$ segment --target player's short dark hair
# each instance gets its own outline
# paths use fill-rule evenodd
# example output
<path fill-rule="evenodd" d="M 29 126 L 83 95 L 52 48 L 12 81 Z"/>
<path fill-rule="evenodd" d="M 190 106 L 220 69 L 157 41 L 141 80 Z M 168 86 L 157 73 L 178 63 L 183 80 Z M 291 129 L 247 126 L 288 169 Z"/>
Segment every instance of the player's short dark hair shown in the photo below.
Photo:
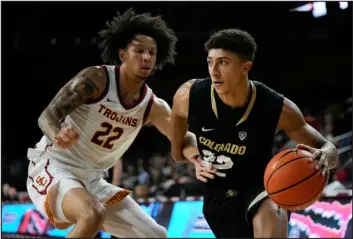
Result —
<path fill-rule="evenodd" d="M 160 16 L 152 17 L 150 13 L 136 14 L 131 7 L 121 15 L 118 10 L 116 15 L 111 22 L 106 23 L 108 29 L 103 29 L 98 33 L 102 40 L 99 45 L 99 48 L 103 50 L 101 56 L 104 62 L 104 63 L 115 64 L 121 64 L 118 54 L 118 49 L 124 49 L 134 39 L 135 35 L 140 34 L 150 36 L 156 41 L 158 50 L 157 49 L 156 66 L 157 69 L 161 69 L 168 63 L 173 64 L 176 53 L 175 48 L 177 38 L 173 30 L 167 26 L 166 22 Z"/>
<path fill-rule="evenodd" d="M 211 49 L 222 49 L 231 51 L 235 53 L 240 57 L 246 60 L 250 61 L 254 60 L 255 53 L 257 49 L 257 45 L 254 39 L 248 32 L 238 29 L 224 29 L 226 30 L 221 30 L 214 33 L 211 36 L 206 42 L 204 46 L 207 52 Z"/>

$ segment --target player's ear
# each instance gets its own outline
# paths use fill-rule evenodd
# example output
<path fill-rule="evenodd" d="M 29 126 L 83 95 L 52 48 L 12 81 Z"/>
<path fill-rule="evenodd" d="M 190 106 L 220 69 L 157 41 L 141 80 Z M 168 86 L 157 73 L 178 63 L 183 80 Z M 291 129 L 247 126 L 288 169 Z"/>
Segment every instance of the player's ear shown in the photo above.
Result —
<path fill-rule="evenodd" d="M 121 62 L 124 62 L 126 59 L 126 50 L 124 49 L 119 49 L 118 51 L 118 55 Z"/>
<path fill-rule="evenodd" d="M 244 62 L 243 63 L 242 70 L 244 73 L 248 73 L 250 70 L 252 66 L 252 62 L 250 61 L 246 61 Z"/>

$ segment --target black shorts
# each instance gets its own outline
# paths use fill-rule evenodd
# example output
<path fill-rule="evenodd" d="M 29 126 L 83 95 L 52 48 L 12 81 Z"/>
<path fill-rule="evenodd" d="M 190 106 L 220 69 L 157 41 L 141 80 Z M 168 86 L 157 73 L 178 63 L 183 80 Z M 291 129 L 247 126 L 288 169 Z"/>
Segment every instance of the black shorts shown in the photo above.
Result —
<path fill-rule="evenodd" d="M 235 238 L 242 237 L 253 238 L 253 229 L 252 220 L 259 208 L 262 202 L 268 197 L 266 192 L 262 187 L 244 192 L 237 192 L 234 190 L 229 190 L 222 193 L 217 192 L 212 194 L 205 193 L 203 212 L 206 219 L 211 229 L 217 238 Z"/>

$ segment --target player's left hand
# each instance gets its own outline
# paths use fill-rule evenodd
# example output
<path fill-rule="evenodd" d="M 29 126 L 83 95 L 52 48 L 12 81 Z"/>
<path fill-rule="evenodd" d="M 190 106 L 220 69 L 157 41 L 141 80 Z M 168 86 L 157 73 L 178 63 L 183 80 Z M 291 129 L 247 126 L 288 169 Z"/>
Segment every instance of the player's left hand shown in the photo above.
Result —
<path fill-rule="evenodd" d="M 202 161 L 199 155 L 198 156 L 194 155 L 196 156 L 191 157 L 190 161 L 194 163 L 195 169 L 196 178 L 201 181 L 206 183 L 208 180 L 209 179 L 214 179 L 215 177 L 215 175 L 214 175 L 217 171 L 211 164 L 211 167 L 203 167 L 202 165 Z"/>
<path fill-rule="evenodd" d="M 329 171 L 328 163 L 330 159 L 330 154 L 326 154 L 323 150 L 311 147 L 307 145 L 302 144 L 298 144 L 297 147 L 298 149 L 305 150 L 311 153 L 312 155 L 310 159 L 309 159 L 312 163 L 315 159 L 316 161 L 316 167 L 315 165 L 316 170 L 320 170 L 322 167 L 322 175 L 325 176 Z"/>

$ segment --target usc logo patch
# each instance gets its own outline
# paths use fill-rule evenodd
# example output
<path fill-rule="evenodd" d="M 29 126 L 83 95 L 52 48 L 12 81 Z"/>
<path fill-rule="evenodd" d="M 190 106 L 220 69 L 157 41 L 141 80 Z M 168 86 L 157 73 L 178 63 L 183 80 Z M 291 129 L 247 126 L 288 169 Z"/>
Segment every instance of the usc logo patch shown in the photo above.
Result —
<path fill-rule="evenodd" d="M 48 181 L 45 177 L 41 176 L 37 176 L 36 181 L 36 183 L 40 186 L 45 186 L 48 182 Z"/>
<path fill-rule="evenodd" d="M 32 182 L 32 186 L 38 193 L 42 195 L 46 195 L 47 194 L 47 190 L 50 184 L 52 183 L 53 177 L 49 172 L 48 169 L 49 164 L 49 160 L 48 160 L 46 165 L 42 171 L 32 177 L 30 175 L 29 178 L 30 178 Z"/>

